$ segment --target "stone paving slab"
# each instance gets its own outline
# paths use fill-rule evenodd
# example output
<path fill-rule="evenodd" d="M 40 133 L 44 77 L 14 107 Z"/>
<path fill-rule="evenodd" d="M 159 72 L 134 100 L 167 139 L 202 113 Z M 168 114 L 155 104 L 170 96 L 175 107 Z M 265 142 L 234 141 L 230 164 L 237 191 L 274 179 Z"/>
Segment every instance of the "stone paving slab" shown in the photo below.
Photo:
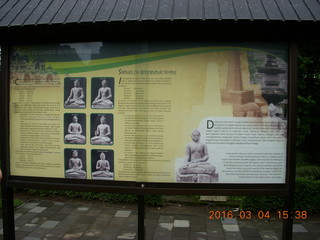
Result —
<path fill-rule="evenodd" d="M 279 236 L 277 236 L 277 235 L 274 231 L 270 230 L 263 230 L 259 232 L 260 234 L 261 239 L 264 240 L 280 240 Z"/>
<path fill-rule="evenodd" d="M 36 240 L 40 239 L 45 240 L 56 239 L 69 240 L 123 240 L 127 239 L 137 240 L 137 223 L 138 221 L 137 210 L 123 207 L 98 207 L 93 204 L 83 206 L 78 203 L 66 203 L 44 200 L 35 200 L 27 203 L 15 210 L 15 234 L 17 240 Z M 145 221 L 145 239 L 148 240 L 281 240 L 282 228 L 282 221 L 273 219 L 267 220 L 247 219 L 249 220 L 235 219 L 209 219 L 206 214 L 198 215 L 157 212 L 146 212 Z M 296 222 L 293 226 L 293 240 L 320 240 L 320 220 L 309 220 Z M 0 227 L 0 240 L 3 239 L 3 229 Z"/>
<path fill-rule="evenodd" d="M 189 220 L 174 220 L 174 227 L 179 228 L 188 228 L 190 227 L 190 223 Z"/>
<path fill-rule="evenodd" d="M 160 215 L 159 220 L 157 221 L 164 223 L 173 223 L 174 221 L 174 216 L 166 215 Z"/>
<path fill-rule="evenodd" d="M 29 212 L 36 213 L 41 213 L 47 209 L 47 207 L 37 207 L 39 206 L 35 207 L 29 210 Z"/>
<path fill-rule="evenodd" d="M 119 210 L 119 212 L 118 210 L 114 216 L 115 217 L 119 217 L 126 218 L 130 216 L 131 212 L 132 211 L 127 211 Z"/>

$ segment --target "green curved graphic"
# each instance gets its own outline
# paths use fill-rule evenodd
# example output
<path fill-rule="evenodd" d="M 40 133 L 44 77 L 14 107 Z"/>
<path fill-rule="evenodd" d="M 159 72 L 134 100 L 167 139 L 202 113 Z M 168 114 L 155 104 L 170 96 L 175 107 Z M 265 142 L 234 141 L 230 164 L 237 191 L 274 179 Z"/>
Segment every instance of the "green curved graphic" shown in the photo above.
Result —
<path fill-rule="evenodd" d="M 120 67 L 137 64 L 154 61 L 172 58 L 190 55 L 212 52 L 229 51 L 242 51 L 253 50 L 248 48 L 230 47 L 205 47 L 203 48 L 194 48 L 174 50 L 142 54 L 126 56 L 124 57 L 108 58 L 93 60 L 89 62 L 82 61 L 72 62 L 51 62 L 49 63 L 56 72 L 62 74 L 68 74 L 72 73 L 93 71 Z"/>

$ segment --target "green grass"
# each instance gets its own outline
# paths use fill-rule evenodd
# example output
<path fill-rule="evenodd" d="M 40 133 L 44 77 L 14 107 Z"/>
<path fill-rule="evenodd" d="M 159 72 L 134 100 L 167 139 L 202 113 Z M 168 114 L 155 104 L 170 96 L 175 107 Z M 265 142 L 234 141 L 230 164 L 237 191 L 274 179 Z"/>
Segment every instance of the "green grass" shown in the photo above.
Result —
<path fill-rule="evenodd" d="M 24 202 L 18 199 L 14 199 L 14 208 L 18 207 L 24 203 Z M 0 201 L 0 209 L 2 209 L 2 201 Z"/>

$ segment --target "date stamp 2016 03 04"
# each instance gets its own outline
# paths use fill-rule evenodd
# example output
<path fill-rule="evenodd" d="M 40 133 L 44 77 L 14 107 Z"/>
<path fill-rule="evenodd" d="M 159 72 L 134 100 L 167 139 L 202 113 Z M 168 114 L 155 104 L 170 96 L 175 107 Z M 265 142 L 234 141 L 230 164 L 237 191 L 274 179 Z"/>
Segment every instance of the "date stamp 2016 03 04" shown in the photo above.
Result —
<path fill-rule="evenodd" d="M 235 218 L 240 219 L 267 219 L 271 218 L 284 219 L 302 219 L 304 220 L 308 218 L 308 214 L 307 211 L 292 211 L 292 212 L 284 210 L 272 212 L 270 211 L 261 211 L 255 212 L 242 210 L 238 213 L 234 213 L 234 212 L 230 210 L 231 211 L 209 211 L 209 219 L 219 219 L 224 218 L 231 219 Z"/>

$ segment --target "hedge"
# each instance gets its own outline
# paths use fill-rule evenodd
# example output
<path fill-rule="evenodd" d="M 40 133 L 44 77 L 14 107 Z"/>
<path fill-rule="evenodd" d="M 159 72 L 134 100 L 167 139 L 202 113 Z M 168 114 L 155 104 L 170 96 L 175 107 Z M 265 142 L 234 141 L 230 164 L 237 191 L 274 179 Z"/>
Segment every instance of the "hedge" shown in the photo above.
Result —
<path fill-rule="evenodd" d="M 316 213 L 320 212 L 320 180 L 313 180 L 305 178 L 297 178 L 295 192 L 295 210 L 306 211 L 310 213 Z M 45 197 L 46 196 L 65 196 L 69 198 L 80 198 L 86 200 L 97 200 L 107 202 L 137 203 L 137 195 L 129 194 L 120 194 L 100 193 L 86 192 L 64 191 L 40 190 L 28 189 L 28 193 L 31 194 Z M 275 196 L 246 196 L 240 198 L 241 206 L 239 207 L 243 210 L 254 211 L 273 211 L 284 210 L 284 198 Z M 162 206 L 164 202 L 162 195 L 145 195 L 145 201 L 147 205 L 158 206 Z"/>
<path fill-rule="evenodd" d="M 305 178 L 297 178 L 296 180 L 294 206 L 295 210 L 306 211 L 312 213 L 320 212 L 320 180 L 313 180 Z M 273 211 L 284 210 L 284 198 L 275 196 L 247 196 L 242 199 L 240 208 L 244 210 L 257 211 Z"/>
<path fill-rule="evenodd" d="M 97 200 L 105 202 L 118 203 L 120 202 L 125 203 L 133 203 L 137 202 L 137 195 L 131 194 L 117 194 L 105 193 L 85 192 L 69 191 L 49 190 L 28 189 L 27 191 L 29 194 L 36 195 L 43 197 L 65 196 L 69 198 L 79 198 L 85 200 Z M 162 206 L 164 200 L 163 199 L 161 195 L 146 195 L 145 197 L 145 201 L 146 205 L 157 206 Z"/>

